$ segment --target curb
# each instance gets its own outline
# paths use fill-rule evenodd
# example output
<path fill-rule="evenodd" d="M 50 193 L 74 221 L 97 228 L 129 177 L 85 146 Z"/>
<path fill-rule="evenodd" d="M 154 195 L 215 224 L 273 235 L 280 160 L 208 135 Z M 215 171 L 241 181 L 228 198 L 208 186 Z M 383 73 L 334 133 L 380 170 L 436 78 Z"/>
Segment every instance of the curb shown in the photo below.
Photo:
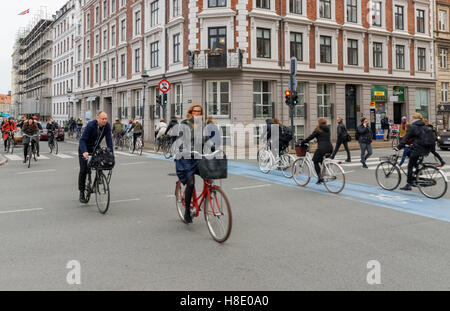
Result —
<path fill-rule="evenodd" d="M 0 156 L 0 166 L 1 166 L 7 163 L 8 161 L 8 159 L 7 159 L 1 155 Z"/>

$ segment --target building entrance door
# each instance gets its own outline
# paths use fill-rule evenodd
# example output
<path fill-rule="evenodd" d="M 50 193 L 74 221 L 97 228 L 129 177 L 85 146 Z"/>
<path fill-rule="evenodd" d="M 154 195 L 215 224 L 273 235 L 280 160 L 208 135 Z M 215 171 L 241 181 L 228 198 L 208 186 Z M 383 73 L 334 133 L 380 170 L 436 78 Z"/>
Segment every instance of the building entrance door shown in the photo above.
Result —
<path fill-rule="evenodd" d="M 356 86 L 354 85 L 346 85 L 346 125 L 347 129 L 352 130 L 356 129 L 357 123 L 357 95 Z"/>
<path fill-rule="evenodd" d="M 394 124 L 401 124 L 402 112 L 402 103 L 394 103 Z"/>

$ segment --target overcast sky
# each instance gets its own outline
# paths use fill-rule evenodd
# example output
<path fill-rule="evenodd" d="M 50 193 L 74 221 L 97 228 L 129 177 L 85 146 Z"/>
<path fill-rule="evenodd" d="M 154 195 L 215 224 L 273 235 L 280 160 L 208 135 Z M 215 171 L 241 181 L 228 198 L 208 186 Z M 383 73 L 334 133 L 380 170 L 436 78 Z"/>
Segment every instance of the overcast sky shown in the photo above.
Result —
<path fill-rule="evenodd" d="M 59 9 L 66 3 L 66 0 L 0 0 L 0 11 L 1 15 L 0 22 L 0 41 L 2 44 L 0 51 L 0 93 L 5 94 L 11 90 L 11 76 L 12 64 L 11 57 L 17 33 L 20 27 L 27 27 L 29 24 L 40 10 L 47 11 L 50 18 Z M 30 13 L 25 15 L 17 15 L 20 13 L 30 8 Z"/>

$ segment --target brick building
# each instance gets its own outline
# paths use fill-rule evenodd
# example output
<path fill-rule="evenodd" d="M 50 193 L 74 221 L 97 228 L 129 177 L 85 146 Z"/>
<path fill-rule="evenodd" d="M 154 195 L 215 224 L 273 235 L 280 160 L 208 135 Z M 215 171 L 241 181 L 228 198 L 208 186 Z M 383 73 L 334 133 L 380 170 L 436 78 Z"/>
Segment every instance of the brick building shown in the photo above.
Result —
<path fill-rule="evenodd" d="M 448 63 L 448 52 L 450 48 L 450 25 L 449 21 L 450 11 L 450 0 L 438 0 L 436 3 L 435 18 L 436 22 L 435 29 L 435 51 L 437 83 L 436 91 L 437 105 L 437 124 L 440 129 L 449 129 L 450 125 L 449 121 L 450 117 L 450 105 L 448 95 L 450 79 L 450 67 Z"/>
<path fill-rule="evenodd" d="M 417 110 L 434 122 L 436 98 L 433 36 L 434 28 L 434 3 L 427 0 L 181 0 L 152 1 L 93 0 L 84 2 L 82 10 L 83 33 L 78 42 L 82 56 L 77 68 L 81 83 L 74 88 L 80 101 L 77 112 L 79 116 L 92 118 L 96 110 L 103 109 L 124 120 L 140 114 L 145 119 L 146 139 L 152 139 L 150 133 L 156 119 L 173 116 L 182 117 L 190 103 L 201 103 L 209 115 L 214 116 L 223 127 L 226 140 L 233 140 L 229 136 L 231 124 L 262 124 L 266 118 L 275 116 L 285 123 L 289 123 L 289 111 L 283 100 L 289 77 L 289 59 L 295 55 L 299 61 L 297 78 L 300 102 L 295 111 L 296 137 L 300 138 L 313 130 L 319 118 L 324 117 L 332 121 L 334 134 L 335 117 L 342 116 L 350 129 L 354 129 L 362 116 L 370 117 L 376 128 L 383 112 L 398 124 L 403 115 L 409 116 Z M 157 86 L 163 75 L 173 84 L 166 109 L 155 105 L 155 99 L 159 92 Z M 256 128 L 253 133 L 256 137 L 260 134 Z M 149 78 L 141 78 L 144 72 L 148 74 Z"/>

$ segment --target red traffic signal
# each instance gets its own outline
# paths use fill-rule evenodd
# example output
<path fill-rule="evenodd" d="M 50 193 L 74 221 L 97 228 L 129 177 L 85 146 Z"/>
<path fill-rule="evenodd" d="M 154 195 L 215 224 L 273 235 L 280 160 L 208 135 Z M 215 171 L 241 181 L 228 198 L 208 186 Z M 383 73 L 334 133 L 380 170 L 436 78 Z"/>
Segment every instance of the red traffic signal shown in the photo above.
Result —
<path fill-rule="evenodd" d="M 288 89 L 286 92 L 285 90 L 285 94 L 287 97 L 291 95 L 291 93 Z"/>

